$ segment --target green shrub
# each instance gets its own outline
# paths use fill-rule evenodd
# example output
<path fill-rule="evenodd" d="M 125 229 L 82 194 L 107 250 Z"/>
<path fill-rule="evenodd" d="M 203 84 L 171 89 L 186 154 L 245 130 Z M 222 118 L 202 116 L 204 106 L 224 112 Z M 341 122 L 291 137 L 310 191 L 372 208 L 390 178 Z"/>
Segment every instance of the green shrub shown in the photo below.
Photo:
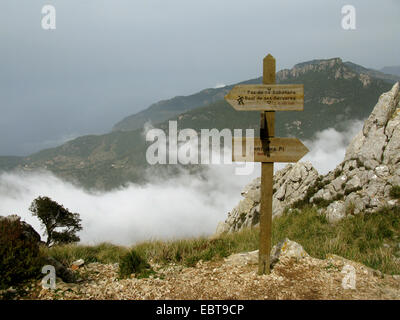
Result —
<path fill-rule="evenodd" d="M 340 169 L 336 169 L 334 172 L 334 178 L 338 178 L 342 173 L 343 171 Z"/>
<path fill-rule="evenodd" d="M 138 278 L 143 278 L 155 273 L 151 268 L 150 264 L 139 254 L 133 249 L 121 257 L 119 264 L 119 274 L 120 278 L 126 278 L 133 274 Z"/>
<path fill-rule="evenodd" d="M 390 192 L 390 197 L 396 199 L 400 199 L 400 186 L 393 186 Z"/>
<path fill-rule="evenodd" d="M 356 192 L 363 189 L 362 188 L 361 186 L 358 187 L 350 188 L 345 191 L 345 194 L 346 196 L 350 194 L 351 193 Z"/>
<path fill-rule="evenodd" d="M 313 201 L 313 205 L 314 203 L 317 207 L 321 208 L 329 206 L 329 204 L 333 202 L 332 200 L 327 200 L 323 198 L 319 197 L 318 198 L 314 198 Z"/>
<path fill-rule="evenodd" d="M 310 200 L 319 190 L 323 188 L 328 184 L 329 184 L 329 180 L 323 181 L 323 177 L 321 174 L 315 181 L 312 185 L 310 185 L 306 192 L 306 194 L 303 199 L 298 200 L 291 205 L 292 208 L 298 209 L 302 209 L 309 206 L 311 204 Z"/>
<path fill-rule="evenodd" d="M 310 200 L 312 196 L 314 196 L 319 189 L 314 185 L 311 185 L 307 190 L 306 194 L 304 198 L 296 201 L 296 202 L 293 203 L 291 207 L 297 209 L 301 209 L 306 207 L 310 205 Z"/>
<path fill-rule="evenodd" d="M 326 208 L 332 203 L 343 199 L 344 195 L 343 193 L 337 193 L 333 198 L 329 200 L 319 197 L 313 199 L 313 204 L 317 206 L 319 208 Z M 302 207 L 303 210 L 306 207 Z"/>
<path fill-rule="evenodd" d="M 24 231 L 19 221 L 11 221 L 7 219 L 1 219 L 0 224 L 0 289 L 4 289 L 21 282 L 21 281 L 35 277 L 41 274 L 41 257 L 38 243 L 36 241 L 28 239 L 23 232 Z"/>

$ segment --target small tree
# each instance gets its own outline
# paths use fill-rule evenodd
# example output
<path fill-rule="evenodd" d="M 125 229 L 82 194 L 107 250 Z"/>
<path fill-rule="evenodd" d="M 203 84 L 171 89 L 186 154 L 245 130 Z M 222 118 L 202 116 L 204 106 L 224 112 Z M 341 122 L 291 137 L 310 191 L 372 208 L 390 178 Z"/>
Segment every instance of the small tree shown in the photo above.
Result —
<path fill-rule="evenodd" d="M 61 205 L 47 197 L 37 197 L 32 203 L 29 209 L 32 213 L 32 215 L 38 217 L 42 225 L 45 229 L 45 235 L 47 235 L 47 240 L 46 244 L 49 246 L 57 244 L 77 242 L 81 239 L 75 234 L 82 229 L 80 217 L 78 213 L 72 213 Z M 65 228 L 60 231 L 56 228 Z"/>

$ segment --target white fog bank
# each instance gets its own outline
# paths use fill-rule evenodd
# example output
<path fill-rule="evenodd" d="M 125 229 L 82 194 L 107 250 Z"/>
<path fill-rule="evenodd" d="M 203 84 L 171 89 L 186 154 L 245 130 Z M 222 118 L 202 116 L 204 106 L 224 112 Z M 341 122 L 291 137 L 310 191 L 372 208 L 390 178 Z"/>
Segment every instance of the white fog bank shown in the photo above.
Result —
<path fill-rule="evenodd" d="M 47 196 L 74 212 L 80 213 L 82 221 L 83 229 L 79 234 L 82 243 L 93 244 L 106 241 L 117 244 L 130 245 L 136 242 L 153 239 L 166 239 L 192 237 L 213 234 L 218 222 L 226 219 L 228 213 L 241 199 L 240 193 L 245 185 L 260 174 L 260 167 L 258 163 L 252 175 L 242 176 L 234 174 L 235 165 L 212 165 L 206 169 L 206 179 L 184 173 L 173 179 L 155 182 L 142 186 L 132 184 L 127 187 L 108 192 L 91 193 L 75 185 L 65 182 L 48 172 L 18 173 L 0 173 L 0 215 L 18 214 L 42 234 L 39 222 L 28 210 L 32 201 L 39 196 Z M 352 123 L 347 132 L 340 133 L 334 129 L 328 129 L 318 133 L 313 141 L 303 141 L 311 151 L 302 160 L 310 161 L 321 175 L 333 169 L 343 160 L 348 143 L 362 127 L 362 121 Z M 285 164 L 276 164 L 275 169 L 281 168 Z"/>

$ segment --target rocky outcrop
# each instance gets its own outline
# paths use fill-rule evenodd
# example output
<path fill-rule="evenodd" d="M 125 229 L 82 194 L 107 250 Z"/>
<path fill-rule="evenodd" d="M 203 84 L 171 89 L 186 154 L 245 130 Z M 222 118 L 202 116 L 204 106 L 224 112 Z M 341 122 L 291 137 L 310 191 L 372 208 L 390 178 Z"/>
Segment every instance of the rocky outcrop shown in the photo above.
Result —
<path fill-rule="evenodd" d="M 400 83 L 396 83 L 390 91 L 381 95 L 378 102 L 369 117 L 365 122 L 363 128 L 353 139 L 347 149 L 344 160 L 337 168 L 324 176 L 319 176 L 317 172 L 308 161 L 288 165 L 274 175 L 273 217 L 280 215 L 286 208 L 301 200 L 323 207 L 328 219 L 332 222 L 338 221 L 349 214 L 357 214 L 361 212 L 372 212 L 384 206 L 390 206 L 396 204 L 397 200 L 390 198 L 390 191 L 395 186 L 400 186 Z M 228 215 L 227 221 L 219 223 L 217 233 L 237 231 L 245 227 L 256 226 L 259 222 L 260 198 L 260 178 L 257 178 L 244 188 L 242 194 L 244 198 Z M 322 65 L 316 65 L 319 69 Z"/>
<path fill-rule="evenodd" d="M 309 162 L 299 162 L 295 164 L 289 164 L 283 169 L 276 172 L 274 178 L 274 183 L 273 187 L 274 191 L 273 202 L 273 216 L 277 216 L 283 213 L 284 209 L 299 200 L 303 199 L 309 187 L 318 177 L 318 173 Z M 259 224 L 260 200 L 260 178 L 255 178 L 250 184 L 246 185 L 241 194 L 244 198 L 228 215 L 227 221 L 219 223 L 217 229 L 217 234 L 227 232 L 237 231 L 245 227 L 251 227 Z"/>
<path fill-rule="evenodd" d="M 304 198 L 310 185 L 314 183 L 319 176 L 317 170 L 312 166 L 310 162 L 299 162 L 295 164 L 289 164 L 283 169 L 275 173 L 274 179 L 273 212 L 273 216 L 278 216 L 283 213 L 286 207 L 289 207 L 298 201 Z"/>
<path fill-rule="evenodd" d="M 320 72 L 333 71 L 332 76 L 335 79 L 348 79 L 357 78 L 362 83 L 363 87 L 367 87 L 371 84 L 372 78 L 370 74 L 368 74 L 368 69 L 356 71 L 347 64 L 343 63 L 343 61 L 339 58 L 333 58 L 331 59 L 319 60 L 315 60 L 304 63 L 297 64 L 291 69 L 283 69 L 277 73 L 277 79 L 280 81 L 284 81 L 289 79 L 298 77 L 308 72 Z"/>
<path fill-rule="evenodd" d="M 29 240 L 31 242 L 40 244 L 41 243 L 41 238 L 39 234 L 40 233 L 37 233 L 33 227 L 24 221 L 21 221 L 21 217 L 17 215 L 10 215 L 6 216 L 0 216 L 0 222 L 3 220 L 7 220 L 14 223 L 18 223 L 22 228 L 22 236 L 23 236 L 25 240 Z"/>
<path fill-rule="evenodd" d="M 326 210 L 327 216 L 331 221 L 337 221 L 349 214 L 356 214 L 360 212 L 369 212 L 374 211 L 384 206 L 395 204 L 396 200 L 390 198 L 391 187 L 400 185 L 400 98 L 399 83 L 396 83 L 390 91 L 381 95 L 378 102 L 369 117 L 365 122 L 363 128 L 353 139 L 347 149 L 344 161 L 339 165 L 323 179 L 323 187 L 311 199 L 312 204 L 321 199 L 328 201 L 333 201 Z"/>

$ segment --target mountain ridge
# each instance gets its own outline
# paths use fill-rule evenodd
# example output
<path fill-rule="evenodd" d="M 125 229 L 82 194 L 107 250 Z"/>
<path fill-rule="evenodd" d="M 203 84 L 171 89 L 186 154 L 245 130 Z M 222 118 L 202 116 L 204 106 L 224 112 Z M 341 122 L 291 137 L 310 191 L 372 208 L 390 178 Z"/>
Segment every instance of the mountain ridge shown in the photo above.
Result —
<path fill-rule="evenodd" d="M 151 105 L 147 108 L 139 112 L 126 117 L 114 125 L 112 131 L 122 131 L 135 130 L 143 127 L 144 123 L 150 121 L 154 125 L 173 117 L 178 114 L 222 100 L 227 93 L 236 85 L 241 84 L 255 84 L 262 83 L 262 77 L 258 77 L 220 88 L 208 88 L 191 95 L 185 96 L 177 96 L 171 99 L 162 100 Z M 385 74 L 379 71 L 369 69 L 351 62 L 342 62 L 342 58 L 336 57 L 327 59 L 316 59 L 296 64 L 292 69 L 283 69 L 277 72 L 276 78 L 278 83 L 285 79 L 285 75 L 291 70 L 295 70 L 300 73 L 307 66 L 313 66 L 323 64 L 327 66 L 337 63 L 342 63 L 354 71 L 365 74 L 392 83 L 396 81 L 400 81 L 400 76 Z M 159 113 L 153 114 L 154 111 Z M 170 107 L 176 107 L 173 109 Z"/>
<path fill-rule="evenodd" d="M 391 74 L 396 76 L 400 76 L 400 66 L 386 66 L 379 70 L 382 72 L 387 74 Z"/>
<path fill-rule="evenodd" d="M 303 83 L 305 87 L 305 107 L 303 112 L 276 112 L 276 136 L 294 136 L 301 139 L 309 139 L 318 131 L 333 127 L 340 131 L 345 129 L 349 121 L 367 117 L 381 93 L 389 90 L 391 86 L 390 81 L 375 78 L 364 73 L 357 73 L 339 59 L 325 59 L 323 63 L 301 64 L 294 68 L 281 70 L 277 74 L 277 83 Z M 119 187 L 130 182 L 145 182 L 147 170 L 160 167 L 147 165 L 145 157 L 147 145 L 144 139 L 142 128 L 126 131 L 118 130 L 102 135 L 82 136 L 57 147 L 43 150 L 24 158 L 12 157 L 0 157 L 0 170 L 7 171 L 14 169 L 29 171 L 40 169 L 46 169 L 67 180 L 76 181 L 87 188 L 110 189 Z M 259 112 L 237 112 L 223 100 L 218 100 L 210 104 L 182 112 L 158 124 L 157 128 L 168 129 L 168 120 L 177 120 L 179 128 L 191 128 L 197 131 L 201 129 L 218 129 L 253 128 L 257 131 L 259 124 Z M 215 94 L 227 92 L 231 86 L 207 92 Z M 262 77 L 241 82 L 243 83 L 260 83 Z M 176 166 L 161 166 L 161 168 L 174 171 Z"/>

